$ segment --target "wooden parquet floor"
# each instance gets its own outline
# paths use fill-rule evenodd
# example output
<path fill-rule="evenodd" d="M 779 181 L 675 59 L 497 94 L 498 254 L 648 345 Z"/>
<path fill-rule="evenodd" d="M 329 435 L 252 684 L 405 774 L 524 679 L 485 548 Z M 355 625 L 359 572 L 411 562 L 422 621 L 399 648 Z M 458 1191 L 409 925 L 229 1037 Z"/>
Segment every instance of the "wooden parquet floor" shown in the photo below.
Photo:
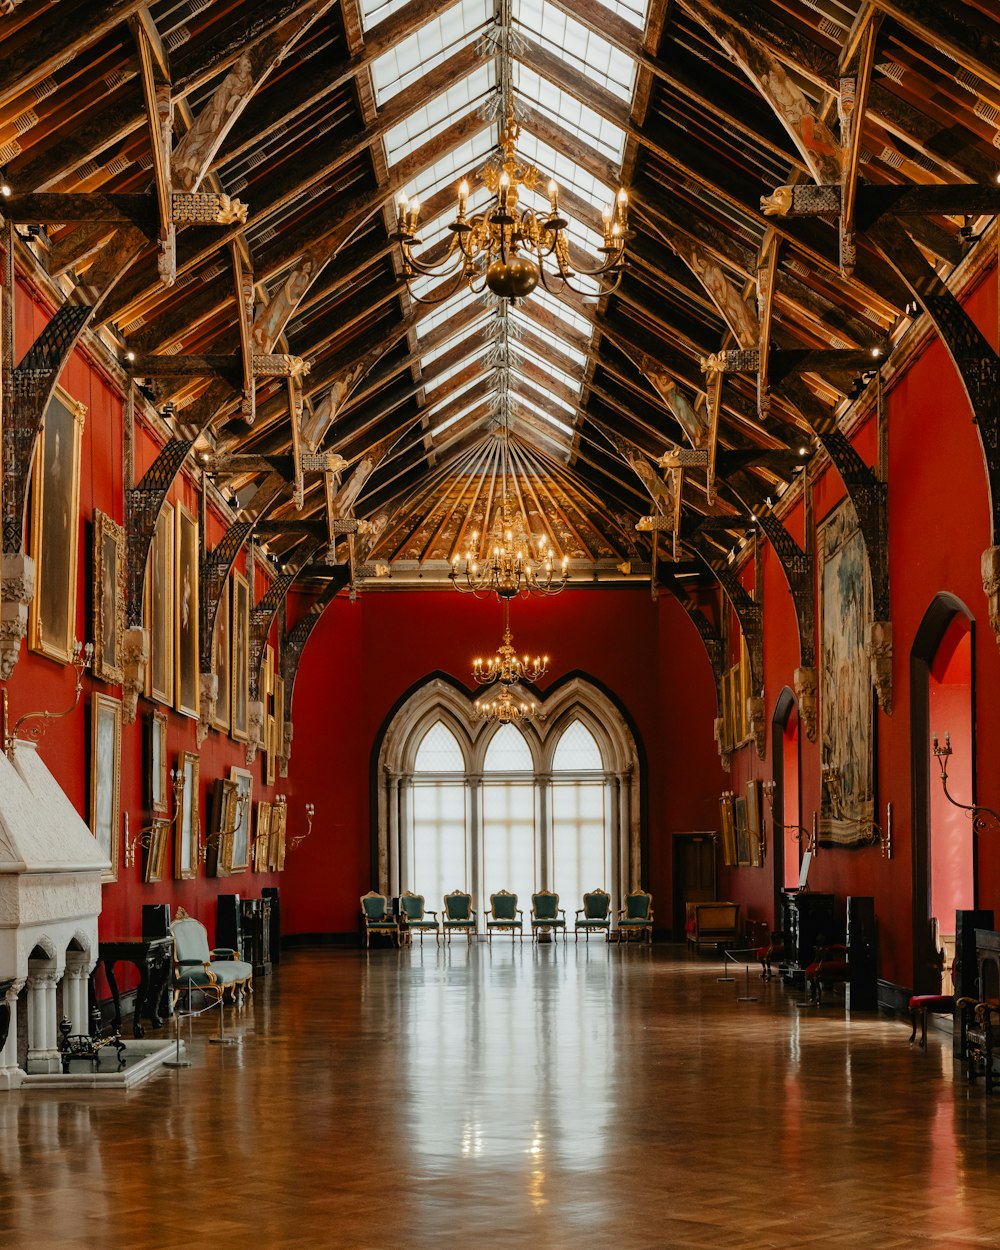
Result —
<path fill-rule="evenodd" d="M 255 1248 L 310 1250 L 373 1247 L 627 1247 L 631 1250 L 836 1250 L 1000 1246 L 1000 1097 L 987 1106 L 981 1084 L 970 1091 L 952 1063 L 947 1039 L 933 1030 L 926 1055 L 907 1045 L 908 1024 L 872 1015 L 845 1017 L 842 1000 L 815 1011 L 796 1011 L 794 991 L 750 980 L 757 1003 L 737 1003 L 744 984 L 718 984 L 719 963 L 668 947 L 620 950 L 603 942 L 542 948 L 500 940 L 472 947 L 298 952 L 286 957 L 277 976 L 261 980 L 252 1006 L 228 1017 L 243 1043 L 234 1048 L 209 1047 L 210 1017 L 194 1024 L 193 1069 L 161 1074 L 129 1093 L 36 1091 L 0 1094 L 0 1247 L 16 1250 Z"/>

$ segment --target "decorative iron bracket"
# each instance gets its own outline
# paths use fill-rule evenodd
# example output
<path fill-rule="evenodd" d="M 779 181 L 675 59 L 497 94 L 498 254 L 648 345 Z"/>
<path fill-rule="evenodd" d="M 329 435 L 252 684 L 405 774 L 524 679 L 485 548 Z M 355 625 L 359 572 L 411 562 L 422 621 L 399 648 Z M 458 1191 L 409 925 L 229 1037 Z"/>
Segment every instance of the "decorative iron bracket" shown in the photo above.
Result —
<path fill-rule="evenodd" d="M 20 363 L 12 372 L 3 422 L 3 552 L 15 555 L 23 550 L 25 509 L 34 450 L 47 407 L 62 369 L 90 317 L 92 307 L 80 304 L 63 304 L 46 325 Z"/>
<path fill-rule="evenodd" d="M 326 544 L 310 544 L 302 553 L 301 561 L 292 569 L 278 576 L 250 612 L 249 649 L 250 701 L 260 700 L 260 679 L 267 638 L 274 620 L 287 594 L 298 575 L 308 563 L 314 553 Z"/>
<path fill-rule="evenodd" d="M 304 615 L 297 621 L 294 627 L 283 635 L 281 649 L 281 671 L 285 684 L 286 700 L 285 715 L 290 720 L 296 677 L 306 644 L 325 610 L 349 580 L 349 566 L 343 565 L 334 570 L 326 586 Z"/>
<path fill-rule="evenodd" d="M 732 567 L 699 548 L 696 543 L 688 543 L 689 549 L 698 556 L 719 582 L 736 615 L 746 642 L 751 678 L 751 696 L 755 697 L 762 694 L 764 677 L 763 650 L 763 615 L 762 604 L 754 600 L 743 586 Z"/>
<path fill-rule="evenodd" d="M 795 611 L 800 645 L 800 666 L 804 668 L 816 667 L 816 623 L 814 585 L 815 563 L 813 554 L 801 548 L 774 512 L 764 511 L 756 517 L 761 530 L 771 545 L 780 564 L 790 590 Z"/>
<path fill-rule="evenodd" d="M 147 560 L 157 520 L 165 497 L 193 446 L 196 440 L 172 438 L 164 445 L 138 485 L 125 492 L 127 560 L 126 589 L 127 623 L 129 627 L 141 626 L 143 619 L 143 585 Z"/>
<path fill-rule="evenodd" d="M 223 590 L 240 550 L 253 531 L 255 521 L 235 521 L 211 552 L 205 554 L 200 566 L 199 585 L 200 672 L 204 674 L 212 672 L 214 635 L 216 620 Z"/>

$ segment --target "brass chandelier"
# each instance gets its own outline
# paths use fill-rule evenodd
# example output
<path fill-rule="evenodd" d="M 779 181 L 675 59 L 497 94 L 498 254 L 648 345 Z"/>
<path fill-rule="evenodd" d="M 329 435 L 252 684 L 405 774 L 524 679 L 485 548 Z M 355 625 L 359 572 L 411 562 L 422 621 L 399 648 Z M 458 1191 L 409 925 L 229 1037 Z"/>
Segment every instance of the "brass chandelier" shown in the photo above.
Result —
<path fill-rule="evenodd" d="M 417 237 L 420 201 L 400 196 L 394 240 L 400 244 L 403 274 L 412 298 L 423 303 L 438 303 L 453 296 L 465 283 L 475 295 L 487 290 L 508 302 L 526 297 L 541 283 L 544 289 L 555 294 L 564 287 L 589 296 L 593 291 L 573 284 L 576 277 L 599 280 L 605 294 L 615 289 L 621 282 L 628 232 L 628 194 L 621 188 L 603 214 L 603 243 L 598 249 L 603 258 L 594 268 L 572 268 L 566 220 L 560 213 L 558 185 L 551 179 L 547 185 L 548 209 L 536 211 L 526 204 L 522 193 L 539 191 L 543 176 L 536 166 L 517 158 L 516 149 L 521 128 L 515 118 L 512 75 L 514 34 L 510 0 L 502 0 L 493 39 L 498 65 L 498 102 L 504 119 L 499 154 L 484 169 L 481 177 L 492 197 L 484 211 L 467 216 L 470 187 L 464 180 L 458 187 L 457 214 L 447 229 L 452 233 L 444 257 L 435 264 L 415 256 L 412 248 L 422 243 Z M 417 276 L 442 280 L 431 296 L 417 296 L 411 282 Z"/>
<path fill-rule="evenodd" d="M 515 699 L 508 686 L 502 686 L 498 693 L 491 699 L 481 701 L 475 705 L 480 716 L 488 723 L 506 724 L 531 720 L 537 711 L 536 703 Z"/>
<path fill-rule="evenodd" d="M 526 653 L 522 658 L 518 657 L 513 646 L 509 618 L 509 600 L 503 599 L 503 615 L 504 627 L 503 640 L 495 655 L 484 660 L 478 657 L 473 661 L 473 676 L 478 685 L 488 685 L 498 681 L 503 688 L 519 681 L 533 683 L 548 671 L 549 656 L 535 656 L 532 660 Z"/>

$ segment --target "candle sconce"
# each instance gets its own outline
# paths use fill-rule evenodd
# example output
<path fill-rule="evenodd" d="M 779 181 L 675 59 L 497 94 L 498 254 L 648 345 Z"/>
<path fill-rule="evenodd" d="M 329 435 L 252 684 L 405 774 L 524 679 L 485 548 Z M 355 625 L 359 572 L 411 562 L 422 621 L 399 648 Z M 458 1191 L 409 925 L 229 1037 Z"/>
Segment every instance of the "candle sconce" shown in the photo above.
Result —
<path fill-rule="evenodd" d="M 991 830 L 1000 830 L 1000 815 L 994 809 L 974 803 L 970 804 L 959 803 L 948 790 L 948 761 L 953 753 L 950 738 L 950 733 L 946 732 L 944 746 L 940 745 L 938 735 L 932 734 L 932 744 L 933 754 L 937 758 L 940 770 L 940 778 L 944 795 L 948 802 L 968 815 L 972 822 L 973 832 L 979 833 Z"/>
<path fill-rule="evenodd" d="M 315 811 L 315 805 L 312 803 L 305 803 L 305 810 L 307 821 L 307 828 L 305 833 L 299 834 L 291 838 L 289 845 L 289 849 L 294 849 L 310 836 L 312 832 L 312 828 Z M 285 796 L 281 796 L 283 800 Z"/>
<path fill-rule="evenodd" d="M 886 805 L 886 819 L 883 825 L 872 819 L 860 820 L 855 822 L 858 826 L 858 840 L 873 846 L 878 846 L 883 858 L 892 860 L 892 804 L 890 800 Z M 843 806 L 843 782 L 839 765 L 825 764 L 822 767 L 822 779 L 833 812 L 842 818 Z"/>
<path fill-rule="evenodd" d="M 136 860 L 137 849 L 141 848 L 148 853 L 153 851 L 160 837 L 165 837 L 167 833 L 179 820 L 183 811 L 183 796 L 185 788 L 185 778 L 182 770 L 171 769 L 169 773 L 174 799 L 174 815 L 169 818 L 161 816 L 155 817 L 150 825 L 130 836 L 129 831 L 129 815 L 125 812 L 125 848 L 124 863 L 126 869 L 132 868 Z"/>
<path fill-rule="evenodd" d="M 2 727 L 3 749 L 9 760 L 13 760 L 17 742 L 22 726 L 29 721 L 37 720 L 43 723 L 31 726 L 27 735 L 31 741 L 37 742 L 43 735 L 48 721 L 67 717 L 75 711 L 79 704 L 82 692 L 84 671 L 91 666 L 94 650 L 92 643 L 83 644 L 78 640 L 74 643 L 72 663 L 76 671 L 76 682 L 74 698 L 70 707 L 60 712 L 41 711 L 25 713 L 15 722 L 13 729 L 9 729 L 9 715 L 8 690 L 4 688 L 2 703 Z"/>
<path fill-rule="evenodd" d="M 818 833 L 818 820 L 817 813 L 813 811 L 812 828 L 808 829 L 798 824 L 786 824 L 777 822 L 774 810 L 774 794 L 777 784 L 772 780 L 763 783 L 763 791 L 771 817 L 773 831 L 790 832 L 795 840 L 801 844 L 804 851 L 809 852 L 815 856 L 819 852 Z"/>

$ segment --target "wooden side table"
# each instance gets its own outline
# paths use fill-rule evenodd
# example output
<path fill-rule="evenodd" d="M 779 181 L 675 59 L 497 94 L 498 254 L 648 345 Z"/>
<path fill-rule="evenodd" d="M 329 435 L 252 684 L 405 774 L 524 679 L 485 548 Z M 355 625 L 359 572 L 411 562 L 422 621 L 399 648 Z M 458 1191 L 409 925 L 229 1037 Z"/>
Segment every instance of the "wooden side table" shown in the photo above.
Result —
<path fill-rule="evenodd" d="M 120 962 L 132 963 L 139 973 L 140 981 L 136 996 L 132 1027 L 132 1035 L 140 1040 L 144 1035 L 143 1017 L 157 1030 L 163 1025 L 160 1007 L 171 977 L 173 953 L 173 937 L 106 940 L 99 943 L 98 958 L 94 971 L 103 964 L 114 1005 L 114 1030 L 120 1033 L 122 1026 L 120 994 L 115 974 L 115 965 Z"/>

